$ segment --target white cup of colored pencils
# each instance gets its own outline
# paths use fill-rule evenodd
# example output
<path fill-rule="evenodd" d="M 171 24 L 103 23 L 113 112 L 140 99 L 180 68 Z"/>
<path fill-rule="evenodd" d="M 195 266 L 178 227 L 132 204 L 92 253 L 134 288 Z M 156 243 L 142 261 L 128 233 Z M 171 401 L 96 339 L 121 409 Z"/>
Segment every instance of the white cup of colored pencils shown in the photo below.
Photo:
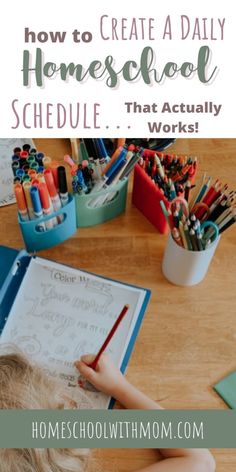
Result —
<path fill-rule="evenodd" d="M 168 280 L 177 285 L 194 285 L 202 281 L 206 274 L 221 235 L 225 231 L 236 222 L 235 191 L 228 191 L 228 186 L 223 184 L 217 180 L 212 184 L 212 177 L 207 177 L 205 173 L 202 179 L 188 198 L 179 197 L 173 200 L 168 209 L 162 200 L 161 207 L 164 214 L 170 227 L 171 232 L 165 252 L 162 265 L 163 272 Z"/>

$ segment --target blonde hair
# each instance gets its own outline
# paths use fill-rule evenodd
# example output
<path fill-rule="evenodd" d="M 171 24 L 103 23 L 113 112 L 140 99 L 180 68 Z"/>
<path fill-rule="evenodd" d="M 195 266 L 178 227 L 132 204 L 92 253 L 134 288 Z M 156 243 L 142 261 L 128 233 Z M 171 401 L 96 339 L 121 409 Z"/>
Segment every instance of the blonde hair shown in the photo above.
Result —
<path fill-rule="evenodd" d="M 0 409 L 55 409 L 62 408 L 66 405 L 62 398 L 58 394 L 58 384 L 50 380 L 41 369 L 30 364 L 26 358 L 20 353 L 13 353 L 0 355 Z M 79 449 L 0 449 L 0 463 L 2 472 L 80 472 L 84 471 L 87 463 L 88 454 L 88 450 Z"/>

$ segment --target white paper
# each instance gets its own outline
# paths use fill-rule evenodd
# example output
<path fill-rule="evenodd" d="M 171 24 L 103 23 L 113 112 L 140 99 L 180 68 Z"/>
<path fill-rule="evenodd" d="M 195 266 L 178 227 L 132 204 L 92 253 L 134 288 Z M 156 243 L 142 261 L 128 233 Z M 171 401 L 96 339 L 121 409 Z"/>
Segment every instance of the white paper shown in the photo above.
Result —
<path fill-rule="evenodd" d="M 29 144 L 33 147 L 33 141 L 30 139 L 20 139 L 11 138 L 7 139 L 0 139 L 0 207 L 11 204 L 15 202 L 15 198 L 13 190 L 13 174 L 11 166 L 11 157 L 13 154 L 13 149 L 16 147 L 22 147 L 25 143 Z"/>
<path fill-rule="evenodd" d="M 22 350 L 32 361 L 42 366 L 52 377 L 62 380 L 66 386 L 73 387 L 73 394 L 77 388 L 78 374 L 72 363 L 82 355 L 88 353 L 96 354 L 100 348 L 123 307 L 128 302 L 129 309 L 108 346 L 107 352 L 116 364 L 120 366 L 131 336 L 145 296 L 145 291 L 101 278 L 93 275 L 42 259 L 37 258 L 31 260 L 30 264 L 12 308 L 1 337 L 1 343 L 12 343 Z M 96 409 L 108 407 L 109 398 L 101 393 L 93 392 L 88 392 L 88 397 Z"/>

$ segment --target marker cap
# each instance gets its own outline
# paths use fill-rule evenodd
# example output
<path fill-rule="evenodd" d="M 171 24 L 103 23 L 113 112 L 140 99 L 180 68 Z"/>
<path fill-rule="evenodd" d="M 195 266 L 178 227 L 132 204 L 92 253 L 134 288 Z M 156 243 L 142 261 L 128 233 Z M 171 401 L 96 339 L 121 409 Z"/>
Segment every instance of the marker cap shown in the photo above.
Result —
<path fill-rule="evenodd" d="M 54 182 L 53 175 L 51 169 L 45 169 L 44 171 L 44 175 L 46 183 L 49 193 L 51 197 L 55 197 L 57 195 L 57 191 Z"/>
<path fill-rule="evenodd" d="M 20 156 L 21 148 L 20 147 L 16 147 L 15 149 L 14 147 L 13 153 L 16 155 Z"/>
<path fill-rule="evenodd" d="M 31 199 L 32 199 L 33 208 L 36 213 L 40 213 L 42 211 L 42 207 L 39 194 L 38 187 L 34 186 L 32 186 L 30 190 Z"/>
<path fill-rule="evenodd" d="M 31 178 L 32 179 L 36 178 L 37 173 L 35 169 L 29 169 L 28 174 Z"/>
<path fill-rule="evenodd" d="M 49 167 L 53 175 L 54 183 L 57 190 L 59 188 L 58 177 L 58 170 L 57 172 L 58 166 L 58 162 L 54 160 L 52 160 Z"/>
<path fill-rule="evenodd" d="M 17 202 L 18 208 L 21 211 L 23 211 L 27 210 L 27 207 L 24 194 L 22 185 L 20 183 L 16 183 L 14 186 L 14 190 Z"/>
<path fill-rule="evenodd" d="M 34 186 L 38 186 L 40 182 L 40 180 L 36 178 L 35 177 L 32 181 L 32 185 Z"/>
<path fill-rule="evenodd" d="M 68 192 L 67 184 L 66 175 L 65 167 L 63 166 L 59 166 L 57 170 L 58 170 L 58 174 L 59 188 L 60 193 L 64 194 Z"/>
<path fill-rule="evenodd" d="M 26 144 L 23 145 L 23 151 L 25 151 L 29 153 L 31 146 L 30 145 L 26 143 Z"/>
<path fill-rule="evenodd" d="M 25 158 L 25 160 L 28 156 L 28 152 L 26 151 L 21 151 L 20 154 L 20 158 Z"/>
<path fill-rule="evenodd" d="M 51 204 L 49 195 L 48 190 L 46 183 L 40 182 L 39 186 L 38 187 L 40 197 L 43 209 L 47 210 L 50 208 Z"/>

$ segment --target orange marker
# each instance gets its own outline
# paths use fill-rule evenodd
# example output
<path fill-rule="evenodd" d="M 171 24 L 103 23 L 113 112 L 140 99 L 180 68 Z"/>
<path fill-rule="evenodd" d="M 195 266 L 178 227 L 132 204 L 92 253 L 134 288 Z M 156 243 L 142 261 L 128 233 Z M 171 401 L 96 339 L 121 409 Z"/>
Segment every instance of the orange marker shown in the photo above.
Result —
<path fill-rule="evenodd" d="M 62 206 L 61 201 L 56 189 L 54 182 L 53 175 L 51 169 L 47 169 L 45 170 L 44 171 L 44 175 L 49 194 L 50 195 L 54 211 L 59 211 Z M 60 223 L 63 219 L 63 217 L 62 216 L 58 216 L 58 220 Z"/>
<path fill-rule="evenodd" d="M 25 197 L 22 185 L 20 183 L 16 183 L 14 187 L 14 191 L 16 198 L 18 209 L 18 211 L 20 215 L 22 221 L 28 221 L 29 219 Z"/>
<path fill-rule="evenodd" d="M 58 167 L 59 165 L 57 161 L 53 160 L 52 160 L 49 166 L 49 168 L 51 171 L 53 175 L 54 183 L 57 190 L 57 191 L 59 190 L 58 175 Z"/>
<path fill-rule="evenodd" d="M 29 169 L 28 172 L 28 174 L 32 180 L 33 179 L 36 178 L 37 173 L 36 170 L 32 169 Z"/>

